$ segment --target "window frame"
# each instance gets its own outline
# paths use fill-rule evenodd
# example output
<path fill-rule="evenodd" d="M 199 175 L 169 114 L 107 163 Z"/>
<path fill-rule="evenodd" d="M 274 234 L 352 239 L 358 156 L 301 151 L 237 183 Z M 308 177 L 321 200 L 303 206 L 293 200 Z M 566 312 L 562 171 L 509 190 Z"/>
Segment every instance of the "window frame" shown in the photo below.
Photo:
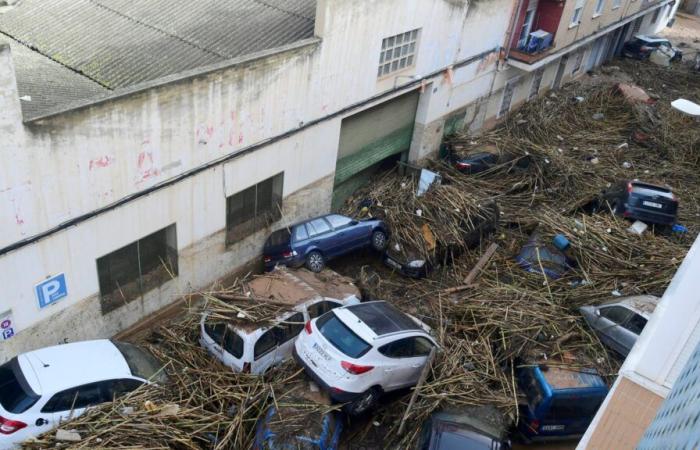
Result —
<path fill-rule="evenodd" d="M 615 10 L 621 7 L 622 3 L 622 0 L 612 0 L 612 5 L 611 10 Z"/>
<path fill-rule="evenodd" d="M 271 226 L 282 218 L 282 214 L 284 191 L 284 170 L 270 177 L 264 179 L 246 188 L 236 192 L 226 197 L 226 245 L 229 246 L 237 243 L 258 232 Z M 261 193 L 269 189 L 269 208 L 260 206 L 268 201 L 267 197 L 261 200 Z M 252 212 L 245 208 L 251 208 L 250 203 L 252 203 Z"/>
<path fill-rule="evenodd" d="M 596 0 L 596 2 L 593 13 L 592 18 L 596 18 L 602 15 L 603 11 L 605 8 L 605 0 Z"/>
<path fill-rule="evenodd" d="M 253 349 L 253 357 L 255 361 L 270 353 L 272 351 L 278 348 L 279 344 L 279 333 L 276 327 L 271 327 L 263 332 L 256 340 Z M 273 345 L 266 349 L 260 353 L 258 353 L 258 345 L 261 341 L 264 335 L 265 336 L 269 334 L 272 336 Z"/>
<path fill-rule="evenodd" d="M 600 316 L 608 320 L 616 325 L 622 326 L 629 320 L 631 316 L 634 312 L 628 308 L 618 304 L 614 304 L 616 305 L 612 305 L 600 307 L 599 306 Z M 616 309 L 616 308 L 626 312 L 627 316 L 620 322 L 618 322 L 605 315 L 603 311 Z"/>
<path fill-rule="evenodd" d="M 394 74 L 416 67 L 416 63 L 421 34 L 421 28 L 417 28 L 383 38 L 381 44 L 380 48 L 377 75 L 377 80 L 382 80 L 390 77 Z M 402 60 L 405 60 L 405 66 L 400 66 Z M 399 50 L 398 57 L 394 54 Z M 390 52 L 391 56 L 387 57 Z M 402 41 L 398 42 L 399 38 Z"/>
<path fill-rule="evenodd" d="M 173 223 L 167 226 L 95 259 L 99 287 L 101 311 L 103 315 L 110 313 L 129 303 L 141 298 L 149 292 L 159 288 L 179 275 L 179 254 L 177 244 L 177 224 Z M 144 272 L 144 265 L 154 256 L 146 251 L 153 246 L 154 242 L 162 244 L 162 248 L 157 248 L 155 254 L 160 261 Z M 114 274 L 122 269 L 129 274 Z M 127 277 L 124 279 L 116 278 Z"/>
<path fill-rule="evenodd" d="M 585 6 L 585 0 L 577 0 L 574 9 L 569 26 L 570 29 L 579 25 L 583 14 L 583 10 Z"/>

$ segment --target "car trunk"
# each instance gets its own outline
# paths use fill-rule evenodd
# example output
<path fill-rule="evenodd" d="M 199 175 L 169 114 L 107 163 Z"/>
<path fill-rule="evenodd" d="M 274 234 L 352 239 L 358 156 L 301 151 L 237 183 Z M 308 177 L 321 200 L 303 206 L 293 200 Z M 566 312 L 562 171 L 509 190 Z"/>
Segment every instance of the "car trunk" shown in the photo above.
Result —
<path fill-rule="evenodd" d="M 677 213 L 678 203 L 676 199 L 668 192 L 658 191 L 653 189 L 634 187 L 631 195 L 629 199 L 629 206 L 635 208 L 639 208 L 652 213 L 659 213 L 663 214 L 674 215 Z"/>
<path fill-rule="evenodd" d="M 278 230 L 272 233 L 265 242 L 263 252 L 266 257 L 281 257 L 283 253 L 290 252 L 291 250 L 291 232 L 289 228 Z"/>

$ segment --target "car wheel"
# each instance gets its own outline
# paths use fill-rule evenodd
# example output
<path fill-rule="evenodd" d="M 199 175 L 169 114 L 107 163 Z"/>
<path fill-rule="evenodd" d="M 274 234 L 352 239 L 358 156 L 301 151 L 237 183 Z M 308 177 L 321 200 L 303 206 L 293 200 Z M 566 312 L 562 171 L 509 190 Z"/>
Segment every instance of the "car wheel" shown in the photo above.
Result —
<path fill-rule="evenodd" d="M 316 251 L 312 251 L 307 255 L 305 264 L 307 268 L 311 271 L 316 273 L 320 272 L 324 269 L 325 265 L 325 260 L 323 256 L 320 252 Z"/>
<path fill-rule="evenodd" d="M 387 235 L 382 231 L 378 230 L 373 232 L 372 237 L 372 247 L 378 251 L 382 251 L 386 248 L 387 244 Z"/>
<path fill-rule="evenodd" d="M 374 407 L 377 403 L 380 395 L 378 389 L 373 387 L 368 390 L 360 397 L 354 401 L 346 405 L 346 412 L 350 415 L 355 416 L 360 415 L 368 411 Z"/>

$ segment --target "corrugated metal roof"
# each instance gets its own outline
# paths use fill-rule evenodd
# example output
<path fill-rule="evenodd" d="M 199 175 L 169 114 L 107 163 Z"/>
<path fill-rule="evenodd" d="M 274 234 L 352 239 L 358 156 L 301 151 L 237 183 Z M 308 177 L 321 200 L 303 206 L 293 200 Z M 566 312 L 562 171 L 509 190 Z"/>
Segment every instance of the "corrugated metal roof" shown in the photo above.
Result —
<path fill-rule="evenodd" d="M 135 2 L 131 0 L 25 0 L 12 9 L 0 15 L 0 32 L 40 54 L 84 76 L 110 90 L 121 88 L 287 44 L 313 36 L 315 8 L 315 0 L 152 0 Z M 41 96 L 35 92 L 25 92 L 21 95 Z M 17 62 L 18 72 L 23 69 Z"/>

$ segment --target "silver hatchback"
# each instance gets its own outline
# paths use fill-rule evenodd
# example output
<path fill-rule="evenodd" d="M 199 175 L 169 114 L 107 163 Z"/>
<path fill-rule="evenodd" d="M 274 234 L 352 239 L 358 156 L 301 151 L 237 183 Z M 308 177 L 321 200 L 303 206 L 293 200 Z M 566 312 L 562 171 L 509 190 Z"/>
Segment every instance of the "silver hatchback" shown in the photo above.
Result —
<path fill-rule="evenodd" d="M 593 329 L 604 344 L 622 356 L 626 357 L 634 345 L 658 303 L 660 298 L 649 295 L 641 295 L 615 299 L 596 306 L 584 306 L 579 309 L 588 325 Z"/>

